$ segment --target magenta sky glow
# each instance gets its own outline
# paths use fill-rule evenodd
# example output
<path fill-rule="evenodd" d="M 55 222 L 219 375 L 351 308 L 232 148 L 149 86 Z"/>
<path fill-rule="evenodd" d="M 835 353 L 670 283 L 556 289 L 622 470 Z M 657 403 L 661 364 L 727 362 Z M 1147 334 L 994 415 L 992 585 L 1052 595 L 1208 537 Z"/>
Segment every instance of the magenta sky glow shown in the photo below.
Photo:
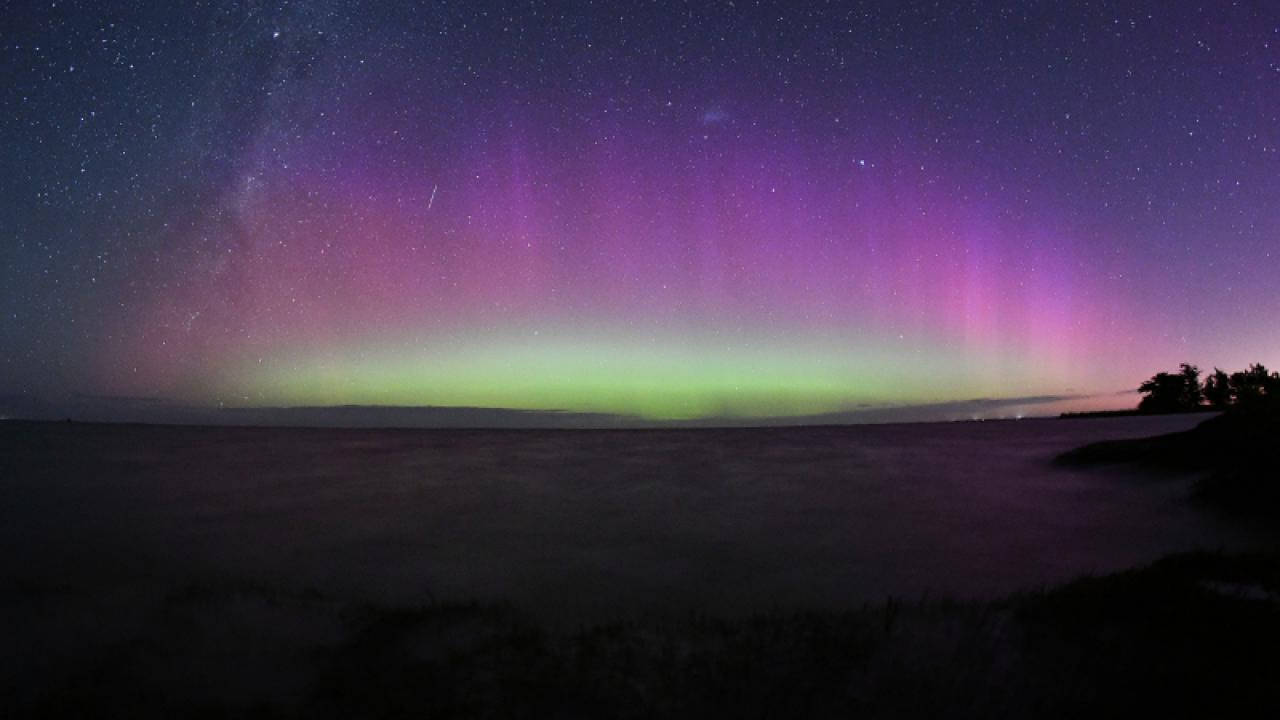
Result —
<path fill-rule="evenodd" d="M 137 18 L 120 26 L 139 56 L 128 73 L 115 62 L 75 78 L 30 62 L 98 52 L 54 41 L 7 49 L 21 82 L 6 92 L 5 140 L 24 149 L 6 162 L 4 197 L 25 199 L 3 223 L 18 243 L 5 254 L 4 285 L 16 290 L 5 319 L 7 396 L 52 402 L 71 393 L 199 406 L 432 405 L 596 412 L 660 419 L 769 417 L 1007 397 L 1007 415 L 1047 408 L 1128 406 L 1141 378 L 1184 361 L 1234 368 L 1275 356 L 1280 184 L 1276 18 L 1264 10 L 1222 10 L 1214 17 L 1138 2 L 1115 18 L 1083 10 L 1062 17 L 959 13 L 963 31 L 944 32 L 930 9 L 890 3 L 861 14 L 799 9 L 783 14 L 680 14 L 674 25 L 653 8 L 615 16 L 568 6 L 493 13 L 474 7 L 279 10 L 244 19 L 241 31 L 221 33 L 236 11 L 197 15 L 181 34 L 204 57 L 181 74 L 145 57 L 147 23 L 173 18 Z M 121 92 L 149 88 L 152 106 L 126 108 Z M 54 10 L 30 17 L 32 29 L 46 28 Z"/>

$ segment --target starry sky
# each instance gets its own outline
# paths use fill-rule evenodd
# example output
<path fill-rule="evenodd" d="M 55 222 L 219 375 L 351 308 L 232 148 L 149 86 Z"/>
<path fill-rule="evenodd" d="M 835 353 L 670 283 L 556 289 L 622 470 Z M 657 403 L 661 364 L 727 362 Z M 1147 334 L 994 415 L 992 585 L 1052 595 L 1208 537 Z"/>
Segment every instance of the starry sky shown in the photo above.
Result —
<path fill-rule="evenodd" d="M 1280 10 L 1278 2 L 484 2 L 57 2 L 5 4 L 0 54 L 0 415 L 114 407 L 255 408 L 360 405 L 559 411 L 652 421 L 837 416 L 902 407 L 934 408 L 920 417 L 1013 413 L 1134 405 L 1140 380 L 1183 361 L 1235 369 L 1253 361 L 1280 364 Z"/>

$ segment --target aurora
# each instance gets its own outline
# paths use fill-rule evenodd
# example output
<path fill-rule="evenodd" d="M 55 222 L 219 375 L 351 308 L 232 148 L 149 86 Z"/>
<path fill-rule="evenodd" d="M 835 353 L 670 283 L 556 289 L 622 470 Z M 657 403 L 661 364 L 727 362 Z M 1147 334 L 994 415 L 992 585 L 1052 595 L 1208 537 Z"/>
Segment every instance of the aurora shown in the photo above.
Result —
<path fill-rule="evenodd" d="M 759 9 L 719 10 L 670 28 L 649 14 L 575 9 L 490 12 L 479 7 L 336 9 L 305 3 L 247 14 L 220 8 L 145 12 L 105 32 L 116 40 L 72 46 L 47 28 L 59 9 L 34 10 L 28 42 L 11 50 L 6 125 L 5 198 L 23 198 L 2 220 L 7 237 L 4 395 L 17 398 L 122 397 L 206 407 L 325 405 L 465 406 L 611 413 L 653 420 L 785 416 L 992 398 L 1073 397 L 1075 407 L 1117 406 L 1150 369 L 1188 361 L 1234 368 L 1268 355 L 1280 340 L 1266 310 L 1274 308 L 1278 141 L 1269 129 L 1240 126 L 1231 97 L 1263 97 L 1265 77 L 1241 73 L 1236 84 L 1183 82 L 1217 70 L 1159 42 L 1161 14 L 1114 23 L 1081 9 L 1078 23 L 1105 39 L 1090 57 L 1124 74 L 1059 60 L 1084 40 L 1056 31 L 1013 61 L 1001 41 L 975 52 L 969 35 L 930 33 L 927 9 L 886 3 L 871 13 L 769 25 Z M 1222 63 L 1242 66 L 1272 38 L 1264 23 L 1231 43 L 1214 43 Z M 190 71 L 174 72 L 148 29 L 177 26 Z M 39 140 L 54 127 L 73 139 L 50 146 Z M 94 18 L 80 17 L 72 34 L 97 32 Z"/>

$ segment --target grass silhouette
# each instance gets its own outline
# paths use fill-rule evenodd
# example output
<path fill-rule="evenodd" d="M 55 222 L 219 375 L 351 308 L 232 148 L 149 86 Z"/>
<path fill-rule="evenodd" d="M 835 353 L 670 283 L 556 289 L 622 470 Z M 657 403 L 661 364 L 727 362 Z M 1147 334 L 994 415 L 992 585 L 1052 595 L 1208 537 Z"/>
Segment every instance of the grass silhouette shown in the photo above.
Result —
<path fill-rule="evenodd" d="M 1280 665 L 1273 657 L 1280 640 L 1280 556 L 1195 553 L 1169 557 L 1147 567 L 990 602 L 896 601 L 839 612 L 781 613 L 733 619 L 702 616 L 598 625 L 560 632 L 546 629 L 511 607 L 457 604 L 410 607 L 346 606 L 316 593 L 278 592 L 266 587 L 233 583 L 182 588 L 165 593 L 106 642 L 67 663 L 24 674 L 22 687 L 11 687 L 6 717 L 145 716 L 177 714 L 188 717 L 886 717 L 1273 716 L 1280 708 Z M 121 621 L 63 590 L 50 590 L 100 622 Z"/>

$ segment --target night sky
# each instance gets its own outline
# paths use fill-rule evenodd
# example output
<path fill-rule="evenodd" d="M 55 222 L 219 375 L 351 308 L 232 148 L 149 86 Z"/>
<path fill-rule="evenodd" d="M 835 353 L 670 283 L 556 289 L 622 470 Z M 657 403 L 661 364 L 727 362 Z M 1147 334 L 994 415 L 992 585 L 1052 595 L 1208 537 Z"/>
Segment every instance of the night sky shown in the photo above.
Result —
<path fill-rule="evenodd" d="M 906 405 L 955 407 L 979 398 L 994 416 L 1034 407 L 1132 407 L 1140 380 L 1183 361 L 1234 369 L 1280 357 L 1280 2 L 510 2 L 6 2 L 0 27 L 0 395 L 9 408 L 136 407 L 139 402 L 203 408 L 352 405 L 463 406 L 621 414 L 656 420 L 807 415 Z"/>

